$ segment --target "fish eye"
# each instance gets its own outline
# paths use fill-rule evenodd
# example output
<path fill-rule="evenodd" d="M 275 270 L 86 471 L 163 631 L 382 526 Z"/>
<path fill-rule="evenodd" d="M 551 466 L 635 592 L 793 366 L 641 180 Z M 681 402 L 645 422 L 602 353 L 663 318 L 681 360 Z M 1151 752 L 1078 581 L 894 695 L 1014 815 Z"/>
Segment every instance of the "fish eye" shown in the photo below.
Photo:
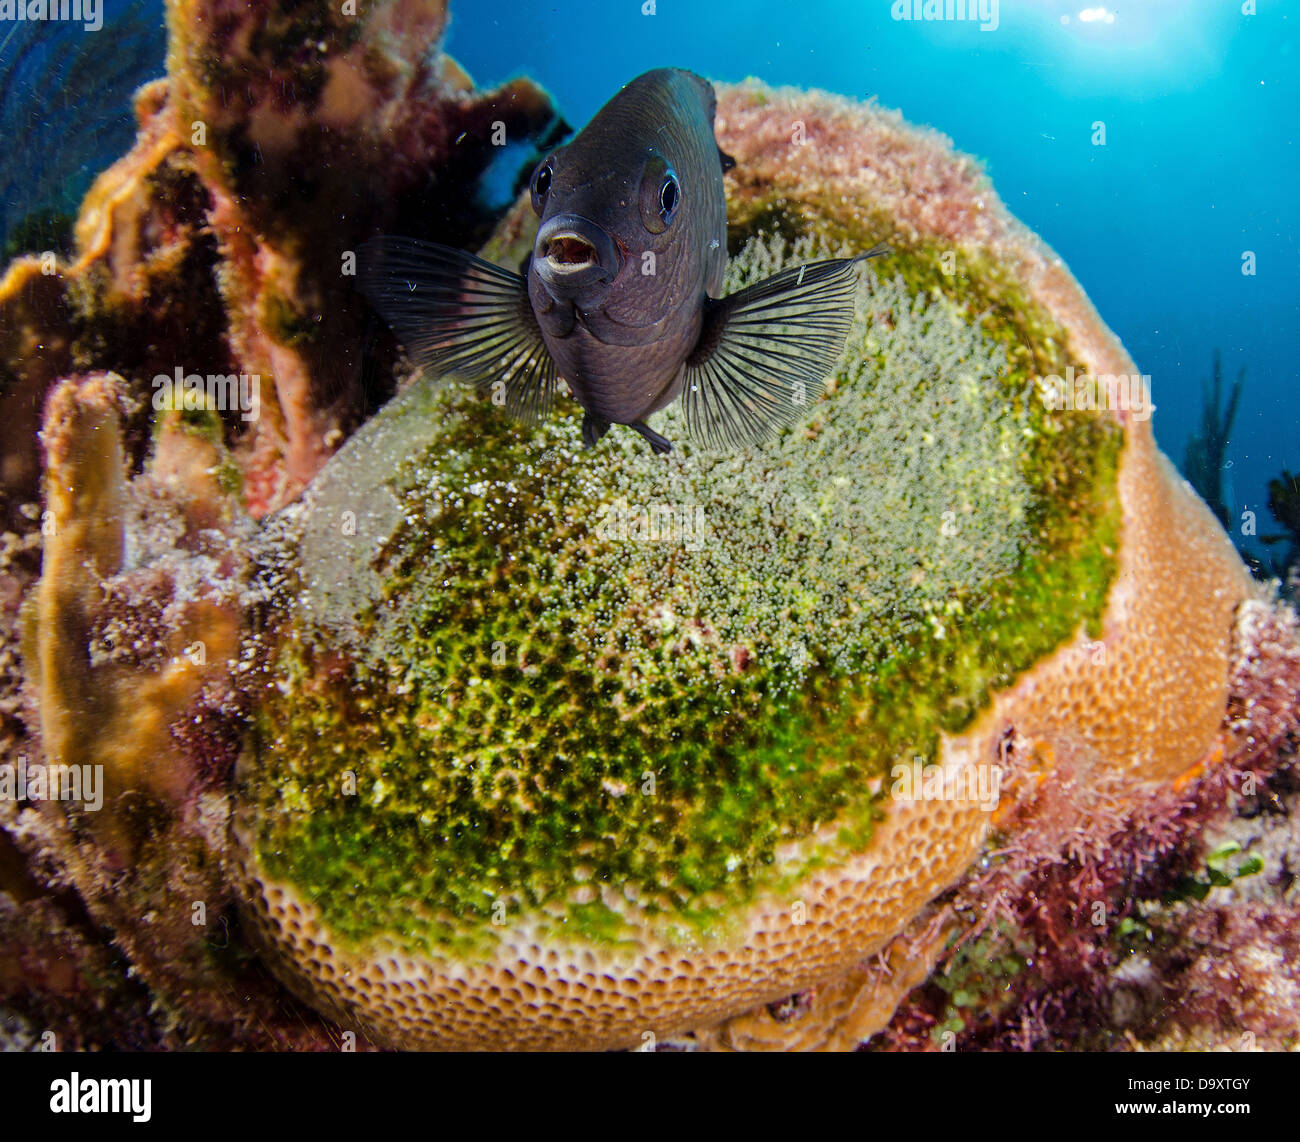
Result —
<path fill-rule="evenodd" d="M 660 191 L 660 213 L 665 225 L 670 225 L 680 200 L 680 188 L 674 173 L 669 171 Z"/>
<path fill-rule="evenodd" d="M 549 158 L 535 170 L 532 182 L 532 204 L 535 211 L 540 217 L 551 186 L 553 175 L 553 159 Z"/>
<path fill-rule="evenodd" d="M 662 156 L 653 155 L 647 162 L 643 172 L 640 193 L 640 210 L 643 224 L 650 233 L 663 233 L 672 223 L 682 201 L 682 189 L 676 173 Z"/>

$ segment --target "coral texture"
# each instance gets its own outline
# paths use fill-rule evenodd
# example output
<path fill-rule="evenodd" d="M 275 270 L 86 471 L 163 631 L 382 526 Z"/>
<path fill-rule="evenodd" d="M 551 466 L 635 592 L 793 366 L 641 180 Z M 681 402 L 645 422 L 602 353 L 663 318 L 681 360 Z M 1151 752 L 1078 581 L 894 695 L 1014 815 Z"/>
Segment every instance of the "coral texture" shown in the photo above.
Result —
<path fill-rule="evenodd" d="M 536 85 L 520 79 L 493 93 L 476 93 L 454 62 L 432 50 L 446 22 L 442 0 L 408 0 L 361 8 L 359 14 L 172 0 L 167 79 L 142 88 L 135 100 L 140 129 L 135 147 L 92 185 L 75 225 L 76 252 L 72 260 L 25 258 L 13 263 L 0 289 L 0 391 L 21 417 L 5 430 L 4 491 L 15 499 L 36 497 L 35 420 L 45 392 L 58 376 L 109 368 L 121 375 L 138 403 L 128 425 L 128 445 L 140 463 L 158 374 L 245 375 L 259 378 L 260 411 L 250 422 L 239 408 L 220 410 L 244 475 L 244 505 L 257 518 L 294 498 L 346 435 L 391 390 L 362 370 L 363 321 L 353 291 L 354 250 L 368 236 L 392 226 L 447 240 L 487 234 L 492 219 L 471 188 L 495 156 L 493 123 L 521 144 L 556 125 L 549 99 Z"/>
<path fill-rule="evenodd" d="M 355 17 L 262 4 L 169 4 L 170 74 L 136 93 L 137 143 L 93 183 L 75 223 L 75 252 L 18 258 L 0 280 L 0 393 L 5 403 L 0 511 L 6 531 L 0 557 L 0 740 L 6 765 L 102 765 L 105 804 L 94 812 L 54 801 L 0 799 L 0 822 L 45 893 L 30 904 L 59 919 L 44 927 L 6 909 L 0 936 L 23 964 L 61 955 L 60 930 L 114 951 L 113 966 L 148 987 L 148 1029 L 128 1026 L 138 996 L 122 998 L 122 1040 L 172 1045 L 328 1046 L 329 1030 L 286 997 L 239 940 L 224 863 L 233 761 L 245 730 L 249 697 L 233 684 L 248 666 L 241 644 L 257 587 L 243 549 L 258 519 L 294 497 L 350 429 L 391 392 L 391 379 L 361 367 L 365 328 L 349 274 L 353 248 L 390 223 L 438 237 L 487 232 L 492 217 L 473 189 L 496 152 L 489 138 L 498 122 L 518 144 L 555 124 L 548 97 L 527 80 L 481 94 L 436 46 L 446 20 L 441 2 L 369 4 Z M 30 981 L 7 977 L 3 995 L 64 1041 L 112 1045 L 103 1012 L 118 988 L 106 968 L 103 995 L 92 996 L 71 977 L 50 977 L 43 1011 Z M 209 384 L 182 401 L 159 401 L 158 379 L 181 373 Z M 256 400 L 209 399 L 233 381 Z"/>
<path fill-rule="evenodd" d="M 1059 761 L 1052 780 L 1037 781 L 1024 741 L 1010 742 L 1008 761 L 1022 776 L 1009 815 L 999 822 L 1000 838 L 954 889 L 933 907 L 955 936 L 943 953 L 941 970 L 903 1002 L 872 1049 L 1294 1049 L 1300 1039 L 1292 951 L 1295 915 L 1297 745 L 1300 741 L 1300 618 L 1274 598 L 1245 601 L 1235 624 L 1224 736 L 1226 755 L 1182 782 L 1152 784 L 1139 795 L 1107 775 Z"/>
<path fill-rule="evenodd" d="M 1047 412 L 1034 382 L 1044 371 L 1137 374 L 1057 261 L 1008 217 L 970 165 L 893 117 L 840 100 L 746 88 L 722 95 L 718 138 L 739 159 L 731 288 L 835 244 L 861 249 L 885 230 L 896 244 L 896 276 L 865 286 L 845 359 L 806 427 L 733 459 L 690 450 L 663 463 L 626 446 L 580 455 L 571 418 L 529 435 L 504 426 L 488 402 L 417 386 L 379 415 L 317 482 L 274 557 L 298 576 L 306 604 L 272 640 L 275 687 L 244 765 L 237 829 L 257 925 L 293 985 L 386 1044 L 437 1046 L 613 1046 L 702 1024 L 810 987 L 825 1013 L 799 1020 L 801 1039 L 873 1031 L 837 975 L 880 949 L 976 858 L 993 819 L 972 794 L 909 801 L 890 795 L 893 766 L 916 758 L 962 781 L 1000 762 L 1014 734 L 1051 781 L 1059 757 L 1132 791 L 1176 778 L 1221 749 L 1232 621 L 1248 577 L 1215 520 L 1156 452 L 1143 410 Z M 801 148 L 788 135 L 797 119 L 810 141 Z M 762 1039 L 737 1024 L 727 1042 Z"/>
<path fill-rule="evenodd" d="M 137 94 L 137 145 L 99 178 L 82 205 L 73 259 L 20 258 L 0 282 L 4 543 L 0 551 L 0 729 L 7 759 L 103 767 L 105 804 L 0 799 L 0 991 L 15 1042 L 50 1031 L 75 1045 L 331 1047 L 344 1027 L 379 1046 L 803 1048 L 1081 1045 L 1103 1023 L 1111 1046 L 1293 1039 L 1289 896 L 1243 896 L 1254 865 L 1230 846 L 1287 854 L 1287 833 L 1243 834 L 1244 806 L 1289 802 L 1299 655 L 1291 612 L 1254 592 L 1219 523 L 1154 448 L 1144 393 L 1123 409 L 1053 406 L 1045 377 L 1138 373 L 1059 260 L 1008 215 L 977 166 L 891 112 L 828 96 L 745 85 L 720 90 L 718 141 L 738 162 L 727 177 L 731 290 L 793 262 L 891 240 L 893 255 L 864 276 L 847 351 L 804 425 L 735 456 L 685 446 L 666 460 L 617 435 L 584 453 L 572 404 L 535 430 L 511 424 L 488 398 L 419 380 L 398 390 L 395 345 L 368 325 L 347 268 L 357 242 L 381 229 L 457 243 L 513 266 L 532 235 L 525 201 L 498 221 L 476 191 L 496 131 L 538 145 L 558 127 L 548 98 L 527 80 L 484 95 L 435 47 L 446 15 L 436 0 L 395 0 L 361 12 L 172 0 L 168 76 Z M 176 371 L 260 380 L 258 415 L 208 399 L 155 408 L 153 378 Z M 939 795 L 899 791 L 899 767 L 938 776 Z M 1226 955 L 1236 975 L 1201 970 Z"/>

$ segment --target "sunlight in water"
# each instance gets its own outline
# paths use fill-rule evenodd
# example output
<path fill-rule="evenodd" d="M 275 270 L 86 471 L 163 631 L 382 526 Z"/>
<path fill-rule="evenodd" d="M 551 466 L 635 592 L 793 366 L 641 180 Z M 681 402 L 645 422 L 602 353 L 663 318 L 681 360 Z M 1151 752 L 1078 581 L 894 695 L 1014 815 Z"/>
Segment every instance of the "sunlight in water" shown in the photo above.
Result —
<path fill-rule="evenodd" d="M 1101 6 L 1083 9 L 1078 15 L 1080 22 L 1091 23 L 1113 24 L 1116 18 L 1114 13 Z"/>

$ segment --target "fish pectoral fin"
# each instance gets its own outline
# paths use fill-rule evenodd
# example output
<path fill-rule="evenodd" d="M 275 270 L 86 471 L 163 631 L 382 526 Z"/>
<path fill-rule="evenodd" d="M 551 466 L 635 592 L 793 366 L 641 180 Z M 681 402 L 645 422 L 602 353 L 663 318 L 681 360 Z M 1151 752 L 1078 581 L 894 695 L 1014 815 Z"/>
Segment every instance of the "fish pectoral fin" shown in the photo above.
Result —
<path fill-rule="evenodd" d="M 587 412 L 584 416 L 582 424 L 582 436 L 585 448 L 593 448 L 610 428 L 610 423 Z"/>
<path fill-rule="evenodd" d="M 827 260 L 788 269 L 750 287 L 718 300 L 706 299 L 701 337 L 685 366 L 681 398 L 691 436 L 712 447 L 737 446 L 758 442 L 778 426 L 793 423 L 818 396 L 842 349 L 854 315 L 857 263 L 887 251 L 883 244 L 853 258 Z"/>
<path fill-rule="evenodd" d="M 481 389 L 504 383 L 507 411 L 526 422 L 536 422 L 550 411 L 557 388 L 557 373 L 529 301 L 525 279 L 466 252 L 415 239 L 389 236 L 372 240 L 359 247 L 358 282 L 363 293 L 396 334 L 415 366 L 442 376 L 454 376 Z"/>
<path fill-rule="evenodd" d="M 651 446 L 654 452 L 661 455 L 672 452 L 672 445 L 669 440 L 656 432 L 643 422 L 637 421 L 628 425 L 645 439 Z"/>

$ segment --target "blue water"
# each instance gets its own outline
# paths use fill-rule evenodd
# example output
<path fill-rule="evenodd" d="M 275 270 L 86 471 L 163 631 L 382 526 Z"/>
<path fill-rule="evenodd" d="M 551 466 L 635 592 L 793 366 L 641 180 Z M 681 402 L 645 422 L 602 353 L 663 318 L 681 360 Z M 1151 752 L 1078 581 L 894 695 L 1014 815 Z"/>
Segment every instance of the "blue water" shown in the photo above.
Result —
<path fill-rule="evenodd" d="M 890 0 L 751 0 L 743 4 L 656 0 L 654 15 L 643 15 L 641 0 L 455 0 L 447 48 L 482 86 L 527 73 L 551 90 L 567 120 L 578 127 L 624 82 L 647 68 L 675 64 L 727 82 L 753 75 L 770 83 L 817 87 L 899 108 L 911 121 L 936 127 L 985 164 L 1003 201 L 1062 256 L 1154 386 L 1157 439 L 1178 464 L 1200 416 L 1202 387 L 1216 349 L 1222 349 L 1226 379 L 1246 369 L 1246 385 L 1223 477 L 1233 515 L 1254 511 L 1262 533 L 1275 529 L 1266 507 L 1266 483 L 1285 466 L 1300 471 L 1300 148 L 1300 1 L 1257 0 L 1257 15 L 1242 15 L 1240 0 L 1142 0 L 1114 6 L 1113 20 L 1079 18 L 1089 2 L 1002 0 L 995 31 L 971 22 L 895 21 Z M 161 2 L 113 3 L 105 4 L 106 26 L 130 30 L 84 40 L 111 79 L 81 90 L 77 76 L 97 74 L 84 58 L 55 87 L 41 72 L 54 48 L 28 52 L 16 78 L 12 63 L 31 28 L 0 29 L 0 77 L 11 77 L 0 138 L 5 180 L 0 223 L 31 207 L 29 188 L 15 191 L 19 170 L 50 183 L 60 204 L 76 203 L 96 171 L 129 145 L 132 131 L 121 68 L 128 48 L 132 84 L 162 72 Z M 1242 276 L 1243 251 L 1254 251 L 1258 273 Z M 1093 146 L 1093 122 L 1106 123 L 1106 146 Z"/>
<path fill-rule="evenodd" d="M 129 148 L 136 133 L 131 98 L 138 85 L 161 74 L 165 52 L 163 5 L 156 0 L 107 0 L 99 6 L 102 26 L 89 33 L 83 23 L 0 20 L 0 251 L 4 250 L 15 227 L 37 210 L 75 216 L 78 203 L 98 173 Z"/>
<path fill-rule="evenodd" d="M 571 0 L 556 4 L 476 0 L 454 7 L 447 48 L 482 86 L 530 74 L 552 91 L 568 121 L 579 126 L 626 80 L 651 67 L 675 64 L 725 82 L 755 76 L 771 84 L 819 88 L 899 108 L 909 120 L 937 128 L 983 162 L 1005 204 L 1061 255 L 1153 385 L 1157 440 L 1177 464 L 1200 417 L 1202 384 L 1220 347 L 1225 381 L 1248 372 L 1224 476 L 1225 499 L 1236 517 L 1253 510 L 1261 533 L 1277 529 L 1267 510 L 1267 480 L 1300 465 L 1300 1 L 1258 0 L 1256 16 L 1243 16 L 1238 0 L 1147 0 L 1111 5 L 1113 22 L 1078 18 L 1093 1 L 1002 0 L 996 30 L 982 31 L 977 23 L 894 21 L 889 0 L 748 0 L 742 5 L 658 0 L 650 17 L 636 0 Z M 1256 253 L 1256 276 L 1242 276 L 1242 254 Z M 1093 122 L 1106 123 L 1106 146 L 1093 146 Z M 1239 545 L 1262 550 L 1238 533 Z"/>

